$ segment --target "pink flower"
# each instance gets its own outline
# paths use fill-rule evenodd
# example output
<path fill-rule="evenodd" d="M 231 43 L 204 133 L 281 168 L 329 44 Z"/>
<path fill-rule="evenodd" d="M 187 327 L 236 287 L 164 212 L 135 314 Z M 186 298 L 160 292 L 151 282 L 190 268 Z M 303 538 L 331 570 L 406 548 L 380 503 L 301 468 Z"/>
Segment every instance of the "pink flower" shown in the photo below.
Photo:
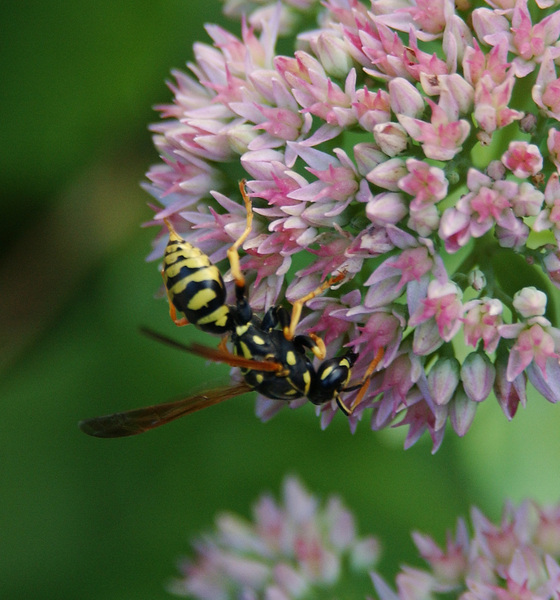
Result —
<path fill-rule="evenodd" d="M 464 327 L 465 342 L 475 348 L 482 339 L 484 348 L 487 352 L 494 352 L 500 340 L 499 327 L 502 323 L 502 304 L 499 300 L 490 298 L 483 298 L 467 302 L 464 306 L 464 315 L 462 319 Z"/>
<path fill-rule="evenodd" d="M 506 38 L 502 38 L 491 50 L 487 55 L 481 49 L 476 39 L 472 41 L 474 46 L 465 48 L 465 53 L 463 61 L 463 67 L 466 79 L 471 85 L 475 86 L 482 80 L 484 76 L 489 76 L 492 81 L 497 85 L 502 84 L 506 79 L 509 68 L 512 64 L 507 62 L 507 45 Z"/>
<path fill-rule="evenodd" d="M 539 370 L 546 376 L 547 360 L 550 358 L 559 359 L 560 355 L 555 349 L 556 346 L 554 338 L 546 331 L 540 323 L 535 323 L 527 328 L 519 331 L 519 327 L 515 325 L 505 325 L 500 328 L 501 334 L 504 338 L 512 337 L 516 334 L 516 341 L 511 351 L 510 358 L 508 364 L 507 377 L 509 381 L 512 381 L 534 361 Z"/>
<path fill-rule="evenodd" d="M 484 75 L 476 85 L 474 102 L 475 106 L 474 116 L 484 131 L 491 134 L 497 129 L 501 129 L 514 121 L 519 120 L 523 117 L 523 113 L 517 110 L 513 109 L 509 106 L 515 82 L 514 76 L 510 75 L 502 82 L 497 85 L 493 79 L 488 75 Z"/>
<path fill-rule="evenodd" d="M 544 200 L 545 206 L 538 214 L 533 227 L 536 232 L 545 231 L 551 229 L 556 239 L 560 239 L 560 179 L 557 173 L 553 173 L 550 177 L 547 183 L 544 194 Z"/>
<path fill-rule="evenodd" d="M 227 513 L 217 516 L 215 530 L 194 542 L 195 557 L 180 563 L 181 575 L 169 585 L 173 593 L 203 600 L 220 600 L 232 597 L 286 599 L 295 598 L 336 585 L 348 560 L 354 570 L 363 571 L 373 566 L 379 557 L 379 542 L 373 537 L 358 537 L 354 518 L 338 498 L 332 496 L 322 506 L 295 478 L 286 478 L 283 488 L 283 502 L 277 503 L 270 495 L 262 496 L 254 507 L 251 522 L 236 515 Z"/>
<path fill-rule="evenodd" d="M 533 99 L 539 108 L 546 112 L 546 114 L 558 120 L 560 116 L 560 102 L 559 98 L 560 92 L 560 79 L 556 75 L 556 69 L 552 54 L 549 50 L 547 50 L 542 63 L 540 67 L 536 82 L 533 88 L 532 93 Z"/>
<path fill-rule="evenodd" d="M 541 171 L 543 166 L 543 159 L 537 146 L 520 141 L 510 142 L 508 149 L 502 158 L 503 164 L 512 171 L 515 176 L 521 178 L 525 178 L 531 175 L 535 175 Z"/>
<path fill-rule="evenodd" d="M 413 159 L 409 159 L 406 163 L 409 174 L 401 178 L 398 184 L 401 189 L 413 197 L 410 205 L 411 209 L 420 209 L 423 205 L 432 204 L 446 197 L 448 187 L 448 183 L 443 171 L 424 162 Z"/>
<path fill-rule="evenodd" d="M 453 116 L 449 116 L 444 109 L 428 98 L 425 101 L 430 105 L 432 113 L 430 123 L 403 115 L 398 115 L 399 121 L 413 139 L 421 143 L 424 152 L 427 157 L 436 160 L 451 160 L 461 149 L 461 145 L 467 137 L 470 131 L 470 127 L 466 120 L 455 120 Z"/>
<path fill-rule="evenodd" d="M 422 306 L 415 312 L 411 316 L 408 324 L 413 327 L 428 320 L 433 318 L 437 327 L 439 334 L 443 340 L 448 341 L 455 335 L 460 327 L 460 318 L 463 312 L 463 308 L 460 299 L 461 294 L 459 289 L 453 282 L 441 283 L 436 280 L 432 280 L 428 286 L 427 295 L 426 299 L 422 300 Z"/>
<path fill-rule="evenodd" d="M 531 17 L 527 5 L 527 0 L 524 0 L 516 3 L 512 17 L 512 25 L 511 30 L 513 34 L 512 41 L 519 57 L 525 61 L 539 61 L 542 57 L 546 49 L 551 47 L 557 40 L 560 34 L 560 15 L 556 12 L 546 17 L 539 23 L 533 26 L 531 21 Z M 557 58 L 558 54 L 556 50 L 554 53 Z"/>
<path fill-rule="evenodd" d="M 408 600 L 418 598 L 439 598 L 454 597 L 469 600 L 517 599 L 552 600 L 557 598 L 560 587 L 560 568 L 555 558 L 558 553 L 555 545 L 558 516 L 558 506 L 540 508 L 536 503 L 525 502 L 516 508 L 507 502 L 504 507 L 501 522 L 496 525 L 475 508 L 470 512 L 474 533 L 470 534 L 464 521 L 459 519 L 455 536 L 448 532 L 446 544 L 443 548 L 426 535 L 415 532 L 413 538 L 420 554 L 427 564 L 427 569 L 402 567 L 396 578 L 397 592 L 393 591 L 378 573 L 371 574 L 379 600 Z"/>
<path fill-rule="evenodd" d="M 544 316 L 547 299 L 545 294 L 533 287 L 521 289 L 514 297 L 513 305 L 520 316 L 527 321 L 509 325 L 501 325 L 499 329 L 502 336 L 506 338 L 512 338 L 516 339 L 510 354 L 507 370 L 507 380 L 512 381 L 533 362 L 545 381 L 547 377 L 547 370 L 549 358 L 556 361 L 555 367 L 558 367 L 560 343 L 560 330 L 554 328 Z"/>
<path fill-rule="evenodd" d="M 493 11 L 489 9 L 479 9 L 473 16 L 473 24 L 479 37 L 492 46 L 502 42 L 504 38 L 508 40 L 509 49 L 516 57 L 513 62 L 517 76 L 522 77 L 533 71 L 537 63 L 540 63 L 547 49 L 552 52 L 554 57 L 558 57 L 558 50 L 553 45 L 557 40 L 560 33 L 560 15 L 556 12 L 544 18 L 536 25 L 532 25 L 531 16 L 527 7 L 527 0 L 519 0 L 515 5 L 511 17 L 511 22 L 499 11 Z"/>

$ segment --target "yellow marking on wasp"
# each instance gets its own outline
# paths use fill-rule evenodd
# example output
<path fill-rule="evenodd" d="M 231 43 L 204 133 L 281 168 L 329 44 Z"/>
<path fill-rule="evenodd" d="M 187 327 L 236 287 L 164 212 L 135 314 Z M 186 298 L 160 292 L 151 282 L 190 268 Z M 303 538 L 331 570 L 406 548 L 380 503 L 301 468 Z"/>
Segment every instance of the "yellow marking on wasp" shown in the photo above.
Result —
<path fill-rule="evenodd" d="M 179 257 L 181 258 L 169 264 L 164 268 L 169 277 L 173 277 L 177 276 L 182 268 L 186 268 L 193 271 L 195 270 L 212 267 L 212 266 L 205 256 L 189 256 L 185 257 Z"/>
<path fill-rule="evenodd" d="M 308 392 L 311 384 L 311 376 L 309 372 L 310 371 L 304 371 L 303 375 L 303 379 L 305 386 L 304 395 L 307 395 Z"/>
<path fill-rule="evenodd" d="M 214 311 L 208 315 L 196 321 L 197 326 L 204 325 L 210 323 L 215 323 L 219 327 L 225 327 L 227 323 L 227 319 L 229 314 L 229 307 L 226 305 L 222 305 Z"/>
<path fill-rule="evenodd" d="M 322 380 L 327 379 L 332 372 L 334 367 L 331 365 L 325 369 L 321 375 L 321 378 Z"/>
<path fill-rule="evenodd" d="M 249 359 L 253 358 L 253 357 L 248 346 L 242 341 L 238 341 L 239 345 L 241 349 L 242 353 L 245 358 Z"/>
<path fill-rule="evenodd" d="M 236 327 L 236 335 L 240 337 L 246 333 L 249 328 L 249 324 L 244 324 L 246 325 L 240 325 Z"/>
<path fill-rule="evenodd" d="M 265 344 L 265 340 L 256 334 L 252 336 L 252 340 L 255 344 L 259 345 L 263 345 Z"/>
<path fill-rule="evenodd" d="M 255 377 L 257 383 L 260 384 L 263 382 L 264 378 L 262 374 L 258 373 L 257 373 Z"/>
<path fill-rule="evenodd" d="M 196 311 L 201 309 L 209 305 L 216 297 L 215 291 L 209 288 L 205 288 L 198 291 L 194 295 L 187 304 L 187 308 L 190 310 Z"/>
<path fill-rule="evenodd" d="M 292 351 L 288 351 L 286 354 L 286 362 L 291 366 L 295 365 L 296 363 L 296 357 L 294 352 Z"/>
<path fill-rule="evenodd" d="M 185 277 L 173 285 L 170 291 L 174 296 L 185 290 L 189 283 L 193 282 L 197 283 L 211 281 L 217 281 L 220 285 L 219 270 L 214 265 L 197 270 L 186 277 Z"/>
<path fill-rule="evenodd" d="M 203 257 L 207 259 L 208 264 L 211 264 L 207 256 L 198 248 L 187 244 L 179 245 L 173 247 L 167 246 L 164 257 L 165 264 L 172 264 L 181 258 L 198 257 Z"/>

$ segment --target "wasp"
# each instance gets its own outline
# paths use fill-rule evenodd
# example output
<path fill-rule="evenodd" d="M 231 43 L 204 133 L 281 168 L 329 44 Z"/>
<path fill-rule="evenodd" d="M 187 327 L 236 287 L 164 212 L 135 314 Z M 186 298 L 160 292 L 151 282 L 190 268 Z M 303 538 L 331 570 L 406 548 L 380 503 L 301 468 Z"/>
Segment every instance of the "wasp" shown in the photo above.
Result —
<path fill-rule="evenodd" d="M 349 350 L 341 356 L 325 360 L 326 348 L 322 339 L 315 334 L 299 335 L 295 333 L 305 303 L 345 278 L 344 272 L 331 277 L 307 295 L 293 302 L 291 312 L 281 306 L 273 306 L 260 318 L 254 314 L 248 299 L 246 280 L 240 266 L 239 249 L 250 234 L 253 220 L 252 204 L 245 187 L 245 181 L 241 181 L 240 190 L 247 212 L 245 230 L 228 250 L 227 254 L 235 287 L 235 305 L 226 303 L 226 288 L 220 271 L 200 249 L 181 238 L 168 220 L 169 240 L 164 254 L 162 274 L 169 304 L 170 317 L 178 327 L 191 324 L 204 331 L 222 337 L 217 350 L 194 343 L 185 345 L 149 330 L 143 331 L 153 338 L 196 355 L 241 369 L 244 382 L 215 389 L 179 400 L 80 421 L 80 429 L 89 435 L 108 438 L 128 436 L 142 433 L 181 417 L 249 391 L 257 391 L 267 398 L 288 401 L 304 396 L 314 404 L 321 405 L 334 400 L 346 415 L 350 415 L 363 399 L 372 375 L 383 356 L 382 349 L 370 363 L 362 380 L 356 385 L 350 384 L 351 371 L 359 355 Z M 350 407 L 341 400 L 341 392 L 360 390 Z M 316 369 L 309 355 L 317 357 L 321 362 Z M 227 341 L 232 345 L 232 351 L 228 350 Z"/>

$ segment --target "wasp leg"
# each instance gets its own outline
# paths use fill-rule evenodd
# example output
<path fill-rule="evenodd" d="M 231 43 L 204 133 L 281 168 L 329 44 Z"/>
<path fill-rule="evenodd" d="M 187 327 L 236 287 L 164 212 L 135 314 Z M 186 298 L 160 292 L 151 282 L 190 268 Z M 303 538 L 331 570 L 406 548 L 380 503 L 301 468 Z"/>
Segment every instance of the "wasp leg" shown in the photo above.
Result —
<path fill-rule="evenodd" d="M 242 298 L 245 294 L 245 278 L 240 267 L 238 250 L 250 234 L 252 228 L 253 214 L 251 201 L 246 191 L 245 185 L 246 181 L 242 180 L 239 185 L 240 189 L 247 213 L 246 224 L 245 229 L 241 236 L 237 239 L 227 251 L 227 254 L 231 269 L 231 272 L 235 282 L 237 298 Z"/>
<path fill-rule="evenodd" d="M 317 296 L 330 287 L 343 280 L 345 276 L 345 272 L 342 272 L 337 275 L 325 281 L 314 290 L 305 296 L 293 302 L 293 305 L 290 324 L 286 327 L 284 327 L 284 335 L 289 342 L 294 338 L 296 329 L 300 319 L 303 305 L 313 298 Z"/>
<path fill-rule="evenodd" d="M 380 348 L 373 359 L 370 363 L 359 386 L 360 388 L 356 397 L 349 407 L 344 404 L 339 396 L 337 395 L 336 400 L 339 407 L 349 417 L 361 403 L 363 400 L 369 386 L 370 380 L 375 370 L 381 361 L 384 355 L 384 349 Z"/>
<path fill-rule="evenodd" d="M 218 350 L 220 350 L 222 352 L 229 352 L 227 345 L 228 336 L 227 335 L 223 337 L 222 338 L 218 345 Z"/>
<path fill-rule="evenodd" d="M 294 339 L 294 343 L 308 349 L 320 360 L 324 360 L 326 356 L 326 347 L 324 341 L 320 337 L 313 333 L 309 333 L 306 335 L 297 335 Z"/>
<path fill-rule="evenodd" d="M 184 326 L 190 323 L 186 317 L 181 318 L 177 318 L 177 311 L 172 301 L 170 293 L 166 287 L 166 293 L 168 301 L 169 307 L 169 313 L 172 320 L 177 326 Z M 162 269 L 161 273 L 165 284 L 165 275 Z"/>

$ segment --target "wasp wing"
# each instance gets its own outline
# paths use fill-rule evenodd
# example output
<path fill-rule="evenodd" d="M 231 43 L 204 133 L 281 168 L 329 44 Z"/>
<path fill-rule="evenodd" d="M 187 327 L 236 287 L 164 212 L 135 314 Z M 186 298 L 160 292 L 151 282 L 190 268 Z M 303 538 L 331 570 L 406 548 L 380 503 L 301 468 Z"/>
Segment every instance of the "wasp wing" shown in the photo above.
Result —
<path fill-rule="evenodd" d="M 142 326 L 141 332 L 155 340 L 174 348 L 194 354 L 215 362 L 225 363 L 233 367 L 239 367 L 245 369 L 272 372 L 281 372 L 284 368 L 282 364 L 277 362 L 251 359 L 236 355 L 218 348 L 213 348 L 196 343 L 184 344 L 152 330 Z"/>
<path fill-rule="evenodd" d="M 78 426 L 85 433 L 91 436 L 103 438 L 113 438 L 137 435 L 168 423 L 183 416 L 197 411 L 250 391 L 252 388 L 244 382 L 236 385 L 217 388 L 186 398 L 174 401 L 93 418 L 81 421 Z"/>

